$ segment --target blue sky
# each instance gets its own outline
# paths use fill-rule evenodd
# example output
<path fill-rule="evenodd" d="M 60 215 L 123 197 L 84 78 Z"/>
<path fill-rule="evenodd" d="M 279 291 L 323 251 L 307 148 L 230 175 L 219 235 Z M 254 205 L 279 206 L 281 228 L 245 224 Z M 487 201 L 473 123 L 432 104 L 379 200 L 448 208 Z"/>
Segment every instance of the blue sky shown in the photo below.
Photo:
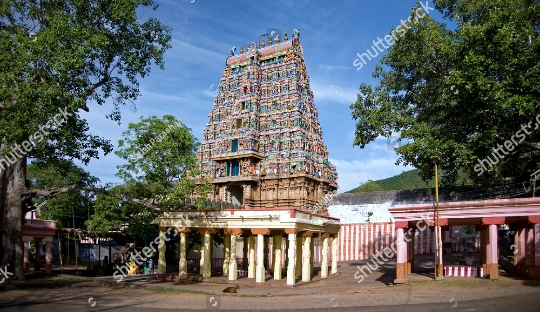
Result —
<path fill-rule="evenodd" d="M 371 75 L 382 54 L 358 70 L 352 65 L 358 54 L 371 48 L 377 37 L 382 38 L 409 16 L 410 10 L 416 5 L 414 0 L 308 1 L 259 1 L 157 0 L 159 7 L 156 12 L 150 9 L 140 10 L 138 14 L 141 20 L 156 16 L 165 25 L 172 27 L 172 47 L 165 55 L 165 69 L 154 68 L 149 76 L 140 80 L 141 97 L 135 102 L 136 108 L 126 106 L 122 111 L 122 121 L 120 125 L 103 117 L 112 110 L 110 106 L 90 105 L 90 112 L 81 114 L 89 121 L 91 133 L 100 135 L 110 140 L 116 146 L 129 122 L 137 122 L 140 116 L 162 116 L 170 113 L 192 129 L 194 135 L 201 141 L 203 129 L 213 105 L 214 88 L 218 85 L 230 47 L 242 47 L 259 40 L 260 35 L 266 33 L 268 28 L 279 28 L 290 37 L 294 29 L 300 29 L 304 54 L 315 102 L 323 132 L 323 138 L 328 148 L 330 160 L 337 168 L 340 186 L 357 172 L 360 177 L 342 189 L 349 190 L 370 179 L 375 180 L 390 177 L 412 168 L 396 166 L 397 155 L 388 147 L 386 138 L 379 138 L 362 149 L 353 146 L 355 124 L 349 106 L 356 100 L 359 84 L 364 83 L 376 85 L 377 81 Z M 112 153 L 91 161 L 86 169 L 103 182 L 122 182 L 115 176 L 116 166 L 125 162 Z M 440 13 L 431 10 L 430 16 L 439 19 Z"/>

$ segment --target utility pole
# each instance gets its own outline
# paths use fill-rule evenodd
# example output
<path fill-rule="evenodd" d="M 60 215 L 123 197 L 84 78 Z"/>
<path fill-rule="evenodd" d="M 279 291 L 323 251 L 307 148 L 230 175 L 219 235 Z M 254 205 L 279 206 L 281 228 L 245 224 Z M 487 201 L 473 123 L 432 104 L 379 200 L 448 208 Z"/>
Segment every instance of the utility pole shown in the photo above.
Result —
<path fill-rule="evenodd" d="M 435 270 L 435 280 L 443 280 L 443 260 L 441 232 L 440 224 L 439 207 L 438 202 L 439 204 L 438 189 L 438 168 L 436 163 L 435 166 L 435 201 L 436 223 L 435 225 L 436 243 Z"/>

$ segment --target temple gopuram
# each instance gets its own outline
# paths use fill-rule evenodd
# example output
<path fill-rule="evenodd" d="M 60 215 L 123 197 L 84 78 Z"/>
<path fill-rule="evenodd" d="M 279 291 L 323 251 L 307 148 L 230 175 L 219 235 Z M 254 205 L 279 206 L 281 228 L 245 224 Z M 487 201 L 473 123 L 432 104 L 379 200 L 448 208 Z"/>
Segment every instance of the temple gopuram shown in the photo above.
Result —
<path fill-rule="evenodd" d="M 262 208 L 289 207 L 306 210 L 311 208 L 328 193 L 337 189 L 337 174 L 335 168 L 328 160 L 328 151 L 322 139 L 322 130 L 320 126 L 300 41 L 300 31 L 296 29 L 290 41 L 285 33 L 282 43 L 279 37 L 269 38 L 267 45 L 263 39 L 248 45 L 246 51 L 241 46 L 238 55 L 234 47 L 225 61 L 225 66 L 203 136 L 198 152 L 203 177 L 212 183 L 211 199 L 228 202 L 251 209 Z M 316 212 L 327 215 L 326 207 Z"/>

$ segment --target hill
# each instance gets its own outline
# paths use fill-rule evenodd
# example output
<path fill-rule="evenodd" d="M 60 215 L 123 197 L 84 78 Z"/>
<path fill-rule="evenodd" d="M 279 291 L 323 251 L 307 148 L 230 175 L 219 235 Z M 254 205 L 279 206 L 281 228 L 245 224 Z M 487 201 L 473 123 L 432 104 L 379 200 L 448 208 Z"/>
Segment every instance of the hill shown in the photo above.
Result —
<path fill-rule="evenodd" d="M 420 176 L 420 170 L 416 169 L 403 172 L 400 174 L 389 178 L 373 181 L 368 181 L 362 185 L 345 193 L 365 192 L 399 190 L 405 190 L 427 188 L 431 188 L 435 186 L 434 178 L 426 183 Z M 471 183 L 465 174 L 460 174 L 459 183 L 458 185 L 470 185 Z"/>

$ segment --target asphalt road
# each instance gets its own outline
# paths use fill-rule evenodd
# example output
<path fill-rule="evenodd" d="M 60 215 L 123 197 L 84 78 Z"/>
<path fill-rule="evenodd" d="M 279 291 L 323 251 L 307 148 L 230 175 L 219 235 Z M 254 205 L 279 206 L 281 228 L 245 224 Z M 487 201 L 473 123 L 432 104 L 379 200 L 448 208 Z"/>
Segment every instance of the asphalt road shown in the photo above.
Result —
<path fill-rule="evenodd" d="M 493 312 L 502 311 L 509 312 L 513 311 L 528 312 L 536 312 L 540 311 L 540 296 L 536 294 L 523 295 L 508 297 L 502 297 L 458 302 L 454 303 L 437 303 L 415 304 L 392 306 L 382 306 L 348 307 L 350 308 L 341 307 L 321 309 L 289 310 L 280 310 L 293 312 L 304 311 L 364 311 L 369 312 L 382 311 L 386 312 L 399 311 L 413 311 L 417 312 L 432 311 L 449 311 L 453 312 L 468 311 L 480 311 Z M 193 310 L 146 308 L 139 308 L 135 306 L 109 307 L 91 307 L 91 303 L 86 305 L 58 302 L 43 304 L 22 303 L 13 302 L 6 306 L 0 302 L 0 311 L 11 312 L 27 311 L 30 312 L 45 312 L 49 311 L 60 312 L 87 311 L 107 311 L 122 312 L 157 311 L 161 312 L 178 311 L 195 311 Z M 194 310 L 197 311 L 219 311 L 219 305 L 205 310 Z M 231 311 L 254 311 L 252 310 L 228 310 Z"/>

